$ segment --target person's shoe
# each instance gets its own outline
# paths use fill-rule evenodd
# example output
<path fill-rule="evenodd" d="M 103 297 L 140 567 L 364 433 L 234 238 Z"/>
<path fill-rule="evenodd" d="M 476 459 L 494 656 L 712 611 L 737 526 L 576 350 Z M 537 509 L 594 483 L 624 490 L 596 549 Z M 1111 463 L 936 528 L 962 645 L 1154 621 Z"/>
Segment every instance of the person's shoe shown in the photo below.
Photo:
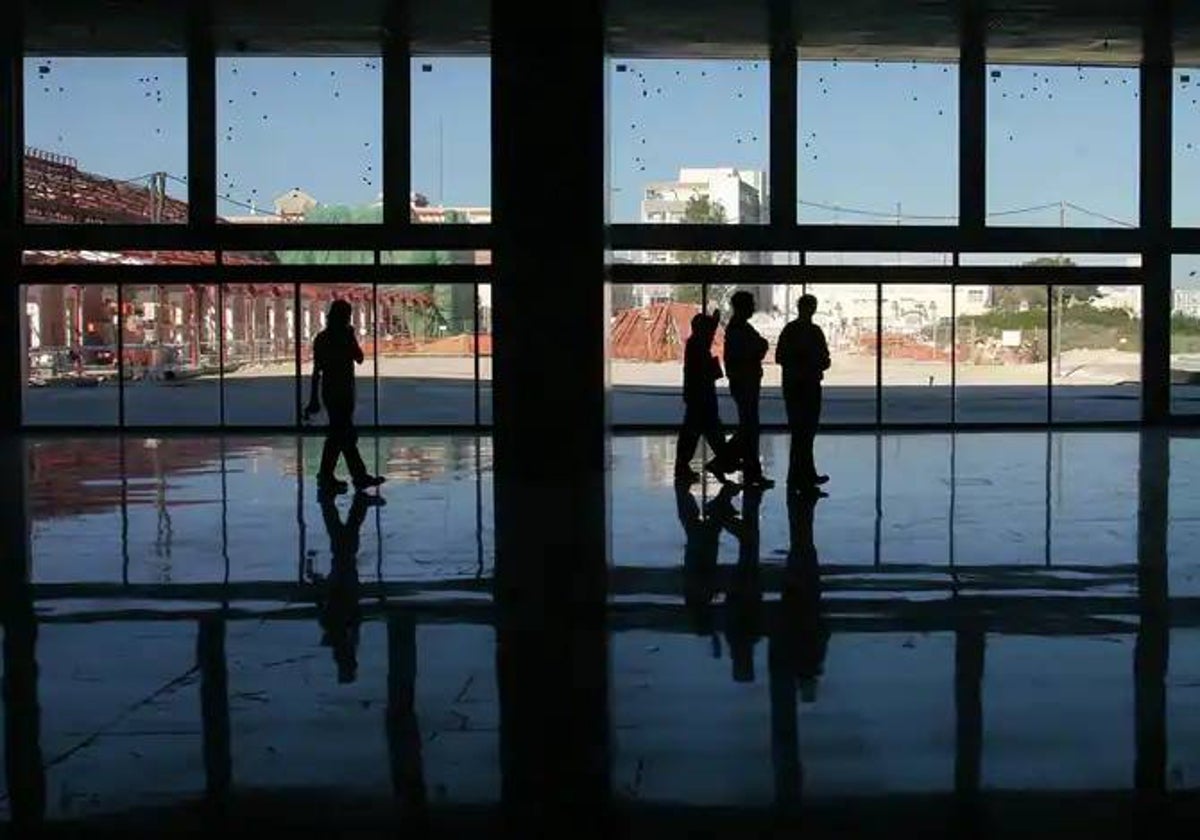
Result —
<path fill-rule="evenodd" d="M 813 477 L 812 481 L 813 485 L 819 486 L 824 484 L 829 481 L 829 476 L 825 474 L 818 474 Z"/>
<path fill-rule="evenodd" d="M 317 481 L 318 492 L 327 495 L 339 495 L 346 492 L 349 486 L 345 481 L 332 477 L 318 476 Z"/>
<path fill-rule="evenodd" d="M 385 478 L 381 476 L 366 475 L 353 480 L 354 487 L 358 491 L 362 491 L 370 488 L 379 486 L 385 482 Z"/>
<path fill-rule="evenodd" d="M 720 463 L 714 458 L 704 465 L 704 470 L 715 478 L 719 482 L 723 484 L 728 481 L 726 473 L 727 471 L 724 464 Z"/>
<path fill-rule="evenodd" d="M 775 481 L 762 475 L 751 477 L 744 477 L 744 483 L 749 487 L 753 487 L 761 489 L 769 489 L 775 487 Z"/>
<path fill-rule="evenodd" d="M 689 467 L 684 469 L 675 468 L 674 479 L 676 483 L 685 483 L 689 485 L 699 480 L 700 476 L 697 472 Z"/>
<path fill-rule="evenodd" d="M 382 507 L 388 505 L 385 498 L 376 494 L 369 494 L 362 490 L 357 490 L 355 494 L 355 501 L 361 500 L 362 504 L 367 507 Z"/>

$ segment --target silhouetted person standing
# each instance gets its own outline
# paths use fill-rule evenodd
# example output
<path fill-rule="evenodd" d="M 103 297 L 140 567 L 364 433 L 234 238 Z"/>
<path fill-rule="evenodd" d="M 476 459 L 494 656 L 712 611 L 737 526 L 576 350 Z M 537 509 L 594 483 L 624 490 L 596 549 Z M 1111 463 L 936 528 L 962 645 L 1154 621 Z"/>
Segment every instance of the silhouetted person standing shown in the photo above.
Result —
<path fill-rule="evenodd" d="M 738 540 L 738 561 L 730 576 L 725 598 L 726 638 L 730 653 L 733 678 L 735 682 L 753 682 L 755 678 L 754 661 L 754 649 L 763 634 L 763 595 L 759 568 L 760 548 L 759 514 L 762 498 L 761 488 L 749 485 L 744 493 L 741 517 L 723 516 L 725 528 Z"/>
<path fill-rule="evenodd" d="M 354 496 L 346 522 L 342 523 L 332 495 L 323 494 L 320 499 L 323 520 L 330 540 L 331 564 L 329 575 L 323 582 L 324 592 L 318 594 L 318 619 L 323 631 L 322 644 L 330 647 L 337 667 L 339 683 L 351 683 L 357 678 L 357 653 L 361 620 L 357 558 L 360 541 L 360 530 L 369 507 L 386 503 L 382 498 L 358 492 Z"/>
<path fill-rule="evenodd" d="M 823 330 L 812 320 L 817 307 L 817 300 L 812 294 L 804 294 L 799 300 L 797 317 L 783 328 L 777 344 L 775 357 L 782 370 L 782 384 L 791 440 L 787 484 L 789 491 L 804 491 L 828 481 L 828 476 L 816 472 L 814 457 L 814 444 L 821 413 L 823 375 L 832 363 Z"/>
<path fill-rule="evenodd" d="M 691 320 L 691 335 L 685 343 L 684 362 L 684 394 L 685 412 L 677 443 L 674 475 L 677 482 L 694 482 L 700 477 L 690 466 L 701 435 L 706 439 L 713 456 L 704 467 L 719 480 L 725 482 L 725 472 L 732 468 L 720 418 L 715 382 L 724 377 L 719 360 L 712 355 L 712 346 L 719 320 L 719 313 L 715 310 L 711 316 L 699 311 Z"/>
<path fill-rule="evenodd" d="M 820 491 L 788 495 L 790 545 L 780 602 L 781 634 L 800 692 L 802 701 L 807 703 L 815 701 L 818 682 L 823 670 L 830 634 L 823 610 L 820 573 L 813 526 L 815 506 L 824 494 Z"/>
<path fill-rule="evenodd" d="M 335 472 L 339 455 L 344 457 L 355 488 L 361 490 L 383 483 L 384 477 L 369 475 L 357 447 L 357 434 L 353 417 L 355 405 L 355 365 L 363 362 L 364 354 L 355 337 L 351 322 L 352 310 L 348 301 L 336 300 L 329 307 L 326 326 L 314 339 L 312 386 L 310 400 L 304 412 L 305 420 L 320 411 L 322 398 L 328 418 L 328 426 L 317 477 L 319 489 L 326 493 L 340 493 L 347 489 L 346 483 L 336 478 Z"/>
<path fill-rule="evenodd" d="M 738 428 L 735 439 L 742 462 L 743 479 L 747 484 L 767 488 L 775 483 L 763 476 L 759 454 L 760 419 L 759 414 L 759 402 L 763 369 L 762 364 L 768 350 L 768 343 L 748 321 L 755 311 L 755 300 L 749 292 L 739 290 L 731 298 L 733 314 L 725 330 L 724 351 L 725 372 L 728 377 L 730 390 L 738 410 Z"/>

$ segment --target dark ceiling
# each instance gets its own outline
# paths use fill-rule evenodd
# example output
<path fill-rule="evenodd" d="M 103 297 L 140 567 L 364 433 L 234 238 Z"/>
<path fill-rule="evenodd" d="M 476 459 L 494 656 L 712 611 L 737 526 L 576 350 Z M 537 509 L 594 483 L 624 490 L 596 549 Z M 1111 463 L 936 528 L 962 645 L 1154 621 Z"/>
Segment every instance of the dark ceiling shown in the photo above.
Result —
<path fill-rule="evenodd" d="M 1146 0 L 985 0 L 990 61 L 1135 64 L 1140 58 L 1140 29 Z M 957 55 L 960 0 L 794 0 L 795 24 L 803 56 L 870 59 L 953 58 Z M 767 54 L 766 0 L 609 0 L 609 49 L 613 55 L 676 57 L 762 57 Z M 315 54 L 375 53 L 390 0 L 211 0 L 212 21 L 221 51 Z M 27 46 L 32 52 L 61 54 L 178 52 L 183 50 L 185 0 L 26 0 Z M 410 15 L 416 53 L 481 54 L 488 51 L 490 0 L 413 0 Z M 1176 52 L 1181 62 L 1200 60 L 1200 0 L 1176 0 Z M 547 22 L 548 37 L 553 37 L 553 23 Z M 566 13 L 571 3 L 558 5 Z"/>

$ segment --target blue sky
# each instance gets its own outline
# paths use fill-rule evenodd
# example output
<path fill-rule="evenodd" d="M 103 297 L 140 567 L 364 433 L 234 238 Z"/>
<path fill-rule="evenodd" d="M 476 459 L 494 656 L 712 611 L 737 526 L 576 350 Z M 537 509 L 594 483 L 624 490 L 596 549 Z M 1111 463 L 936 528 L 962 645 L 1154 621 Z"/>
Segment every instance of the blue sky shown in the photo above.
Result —
<path fill-rule="evenodd" d="M 957 200 L 957 68 L 952 64 L 802 61 L 799 94 L 799 195 L 804 202 L 868 211 L 874 216 L 804 204 L 799 210 L 801 221 L 894 224 L 897 202 L 906 223 L 952 222 Z M 365 204 L 379 195 L 382 106 L 380 63 L 374 58 L 224 58 L 218 64 L 218 193 L 240 203 L 269 207 L 271 198 L 296 185 L 325 203 Z M 1040 211 L 993 217 L 992 223 L 1059 225 L 1059 200 L 1102 214 L 1096 217 L 1068 207 L 1064 220 L 1067 225 L 1108 225 L 1137 220 L 1137 71 L 1117 68 L 1001 66 L 988 81 L 988 211 L 1054 204 Z M 608 62 L 610 210 L 614 221 L 637 221 L 639 195 L 646 181 L 675 178 L 680 166 L 729 166 L 768 169 L 768 67 L 765 61 L 612 59 Z M 26 144 L 75 157 L 84 169 L 129 179 L 160 169 L 181 177 L 186 174 L 186 84 L 183 58 L 30 59 L 26 60 Z M 489 61 L 485 58 L 413 58 L 413 187 L 436 203 L 490 205 Z M 1175 73 L 1175 214 L 1178 223 L 1200 224 L 1200 201 L 1186 188 L 1200 176 L 1200 77 L 1182 69 Z M 221 213 L 247 212 L 242 206 L 221 200 Z M 175 194 L 186 195 L 186 185 L 173 183 Z"/>

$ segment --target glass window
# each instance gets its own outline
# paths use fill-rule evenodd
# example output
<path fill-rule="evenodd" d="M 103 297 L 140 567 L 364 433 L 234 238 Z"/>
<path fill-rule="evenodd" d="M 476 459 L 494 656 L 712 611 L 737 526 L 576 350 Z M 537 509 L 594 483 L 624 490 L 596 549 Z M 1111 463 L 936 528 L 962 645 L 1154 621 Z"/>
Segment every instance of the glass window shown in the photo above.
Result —
<path fill-rule="evenodd" d="M 955 291 L 955 417 L 958 422 L 1045 422 L 1047 418 L 1048 390 L 1048 318 L 1046 286 L 1010 286 L 958 285 Z"/>
<path fill-rule="evenodd" d="M 1173 104 L 1172 176 L 1173 180 L 1172 199 L 1172 218 L 1174 226 L 1187 227 L 1200 227 L 1200 206 L 1193 186 L 1200 178 L 1200 68 L 1179 68 L 1174 71 Z"/>
<path fill-rule="evenodd" d="M 1139 220 L 1139 131 L 1138 72 L 1136 68 L 989 64 L 987 90 L 987 215 L 991 225 L 1094 227 L 1133 227 Z"/>
<path fill-rule="evenodd" d="M 1140 416 L 1141 374 L 1142 295 L 1140 286 L 1056 285 L 1051 287 L 1051 353 L 1053 420 L 1060 421 L 1138 420 Z"/>
<path fill-rule="evenodd" d="M 881 488 L 879 534 L 881 563 L 904 565 L 941 566 L 948 564 L 951 556 L 950 537 L 952 434 L 926 434 L 912 435 L 892 434 L 882 436 L 880 447 Z"/>
<path fill-rule="evenodd" d="M 473 423 L 475 419 L 475 288 L 473 284 L 430 284 L 379 285 L 376 305 L 379 328 L 379 419 L 382 424 L 448 425 Z M 487 344 L 482 336 L 479 344 Z"/>
<path fill-rule="evenodd" d="M 1172 295 L 1170 359 L 1172 411 L 1183 414 L 1200 413 L 1200 255 L 1176 255 L 1172 261 Z"/>
<path fill-rule="evenodd" d="M 119 373 L 117 359 L 118 293 L 115 285 L 22 285 L 20 295 L 24 313 L 21 321 L 23 353 L 24 423 L 34 425 L 110 426 L 118 423 Z"/>
<path fill-rule="evenodd" d="M 295 324 L 295 287 L 289 283 L 233 283 L 223 288 L 224 371 L 224 422 L 231 425 L 294 425 L 296 421 L 297 377 Z M 305 342 L 321 328 L 319 314 L 306 307 L 301 321 L 302 333 Z"/>
<path fill-rule="evenodd" d="M 946 423 L 951 421 L 951 395 L 952 352 L 951 329 L 953 287 L 948 284 L 883 284 L 881 288 L 882 301 L 881 340 L 882 362 L 882 421 L 887 424 L 926 423 Z"/>
<path fill-rule="evenodd" d="M 421 56 L 411 59 L 411 155 L 412 214 L 414 221 L 425 223 L 491 223 L 491 115 L 490 110 L 491 78 L 490 59 L 486 57 L 443 57 Z"/>
<path fill-rule="evenodd" d="M 184 223 L 187 218 L 187 107 L 186 60 L 181 57 L 28 57 L 24 61 L 25 155 L 25 221 L 36 223 Z"/>
<path fill-rule="evenodd" d="M 382 221 L 381 185 L 382 91 L 381 62 L 374 57 L 223 57 L 217 59 L 217 213 L 231 223 L 266 223 L 303 221 L 327 223 L 376 223 Z"/>
<path fill-rule="evenodd" d="M 706 291 L 702 284 L 633 283 L 612 285 L 609 346 L 611 399 L 611 421 L 617 424 L 647 423 L 678 424 L 683 416 L 683 356 L 685 343 L 691 332 L 691 319 L 700 312 Z M 726 294 L 726 288 L 709 285 L 710 309 Z M 736 420 L 730 401 L 722 406 L 722 418 L 728 426 Z M 721 355 L 723 330 L 719 330 L 713 346 L 714 355 Z M 723 380 L 717 385 L 719 394 L 727 390 Z"/>
<path fill-rule="evenodd" d="M 123 292 L 123 339 L 125 422 L 132 425 L 213 424 L 219 423 L 219 324 L 217 287 L 213 285 L 181 285 L 125 286 Z"/>
<path fill-rule="evenodd" d="M 608 62 L 610 220 L 619 223 L 761 224 L 768 221 L 767 173 L 769 156 L 768 123 L 768 61 L 762 60 L 612 58 Z"/>
<path fill-rule="evenodd" d="M 876 61 L 823 59 L 801 61 L 799 70 L 798 191 L 798 222 L 826 224 L 955 224 L 958 212 L 958 69 L 956 64 L 924 61 Z"/>

